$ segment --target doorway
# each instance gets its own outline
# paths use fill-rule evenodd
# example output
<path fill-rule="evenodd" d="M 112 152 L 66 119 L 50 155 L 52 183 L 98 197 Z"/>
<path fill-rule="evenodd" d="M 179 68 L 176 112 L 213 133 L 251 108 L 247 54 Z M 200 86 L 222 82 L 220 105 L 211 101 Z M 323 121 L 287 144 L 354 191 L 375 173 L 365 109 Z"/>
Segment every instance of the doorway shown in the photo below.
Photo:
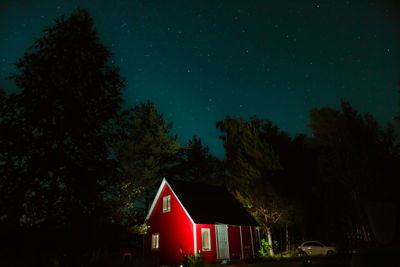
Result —
<path fill-rule="evenodd" d="M 228 226 L 226 225 L 215 225 L 216 239 L 217 247 L 217 259 L 229 259 L 229 251 L 228 232 Z"/>

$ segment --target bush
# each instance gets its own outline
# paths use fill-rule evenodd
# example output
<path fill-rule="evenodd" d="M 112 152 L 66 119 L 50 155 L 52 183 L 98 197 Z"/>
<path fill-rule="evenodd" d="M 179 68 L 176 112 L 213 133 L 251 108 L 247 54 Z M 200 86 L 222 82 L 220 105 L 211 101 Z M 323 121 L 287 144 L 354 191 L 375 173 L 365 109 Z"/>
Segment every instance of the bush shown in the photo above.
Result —
<path fill-rule="evenodd" d="M 261 250 L 260 248 L 259 252 L 262 257 L 266 257 L 269 256 L 269 251 L 271 247 L 271 245 L 265 239 L 261 239 Z M 273 250 L 276 250 L 278 247 L 278 243 L 277 241 L 273 241 Z"/>
<path fill-rule="evenodd" d="M 205 266 L 204 258 L 200 251 L 198 251 L 200 252 L 196 255 L 187 254 L 183 256 L 183 261 L 179 264 L 175 265 L 177 266 L 182 267 L 201 267 Z"/>

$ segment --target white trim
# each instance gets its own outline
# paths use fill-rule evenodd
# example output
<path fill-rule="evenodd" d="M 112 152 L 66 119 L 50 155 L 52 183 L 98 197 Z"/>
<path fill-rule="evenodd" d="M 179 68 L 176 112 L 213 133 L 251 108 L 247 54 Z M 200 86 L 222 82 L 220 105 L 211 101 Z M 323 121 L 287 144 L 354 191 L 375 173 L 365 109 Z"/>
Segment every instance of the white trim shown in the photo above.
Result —
<path fill-rule="evenodd" d="M 241 258 L 243 261 L 244 257 L 243 247 L 242 236 L 242 231 L 241 226 L 239 226 L 240 228 L 240 234 L 241 248 L 241 254 L 242 258 Z"/>
<path fill-rule="evenodd" d="M 228 260 L 230 260 L 230 252 L 229 247 L 230 243 L 229 242 L 229 225 L 226 225 L 226 231 L 227 245 L 228 256 Z"/>
<path fill-rule="evenodd" d="M 192 223 L 195 225 L 195 223 L 187 211 L 184 207 L 175 193 L 170 185 L 169 185 L 167 181 L 166 182 L 166 183 L 169 187 L 171 191 L 174 195 L 178 202 L 181 206 Z"/>
<path fill-rule="evenodd" d="M 210 228 L 201 228 L 201 235 L 202 251 L 212 251 L 211 238 L 211 233 Z M 206 232 L 208 233 L 206 237 L 207 238 L 207 242 L 209 247 L 206 250 L 204 247 L 204 233 Z"/>
<path fill-rule="evenodd" d="M 197 254 L 197 241 L 196 228 L 196 224 L 193 223 L 193 227 L 194 239 L 194 256 L 198 255 Z"/>
<path fill-rule="evenodd" d="M 215 235 L 216 246 L 215 247 L 216 249 L 217 259 L 219 259 L 219 250 L 218 241 L 216 225 L 214 225 Z"/>
<path fill-rule="evenodd" d="M 152 234 L 151 243 L 151 249 L 154 250 L 158 250 L 159 248 L 159 233 L 154 233 Z"/>
<path fill-rule="evenodd" d="M 171 195 L 166 195 L 168 196 L 164 196 L 163 199 L 163 213 L 170 212 L 171 210 Z M 164 203 L 165 205 L 164 201 L 166 201 L 166 207 L 165 207 Z"/>
<path fill-rule="evenodd" d="M 173 194 L 181 206 L 192 223 L 195 224 L 193 220 L 187 211 L 184 207 L 175 193 L 172 188 L 166 180 L 164 177 L 160 186 L 154 199 L 150 209 L 146 217 L 146 221 L 148 220 L 157 202 L 162 190 L 163 189 L 165 184 L 167 184 Z"/>
<path fill-rule="evenodd" d="M 191 217 L 187 211 L 184 207 L 179 199 L 175 193 L 172 188 L 166 180 L 164 177 L 159 188 L 148 213 L 145 220 L 146 222 L 150 217 L 151 213 L 152 213 L 154 208 L 156 204 L 165 185 L 169 185 L 168 186 L 182 208 L 192 223 L 193 224 L 194 246 L 194 254 L 196 257 L 197 253 L 197 244 L 196 229 L 196 225 Z"/>
<path fill-rule="evenodd" d="M 149 210 L 145 220 L 147 221 L 149 219 L 150 215 L 152 212 L 156 204 L 159 197 L 164 186 L 166 182 L 166 181 L 165 177 L 162 181 L 160 186 L 155 197 Z"/>
<path fill-rule="evenodd" d="M 255 258 L 254 247 L 253 243 L 252 230 L 250 225 L 249 230 L 250 228 L 251 242 L 252 248 L 253 258 Z"/>

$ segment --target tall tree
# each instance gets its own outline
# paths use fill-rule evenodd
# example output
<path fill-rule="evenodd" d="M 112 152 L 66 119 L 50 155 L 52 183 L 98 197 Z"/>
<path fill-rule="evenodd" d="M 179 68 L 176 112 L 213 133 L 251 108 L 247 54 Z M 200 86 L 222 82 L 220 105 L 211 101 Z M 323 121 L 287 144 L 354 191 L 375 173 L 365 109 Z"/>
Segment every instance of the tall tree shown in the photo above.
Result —
<path fill-rule="evenodd" d="M 140 200 L 144 207 L 145 213 L 149 209 L 152 196 L 157 186 L 170 166 L 175 161 L 175 156 L 179 150 L 179 144 L 177 140 L 177 136 L 170 134 L 172 123 L 167 123 L 165 119 L 158 113 L 155 104 L 148 102 L 136 106 L 127 113 L 127 118 L 124 128 L 125 133 L 123 139 L 115 147 L 116 155 L 121 167 L 123 178 L 119 192 L 121 200 L 127 207 L 128 213 L 137 207 Z"/>
<path fill-rule="evenodd" d="M 201 139 L 194 135 L 193 139 L 188 142 L 186 146 L 181 149 L 181 153 L 177 165 L 170 169 L 167 176 L 174 179 L 194 181 L 202 183 L 205 183 L 217 185 L 221 185 L 226 184 L 227 180 L 224 163 L 216 157 L 210 153 L 208 146 L 203 146 Z"/>
<path fill-rule="evenodd" d="M 18 97 L 12 97 L 15 105 L 12 109 L 17 120 L 14 124 L 19 139 L 23 140 L 24 146 L 15 159 L 6 154 L 8 164 L 18 168 L 18 177 L 7 175 L 2 185 L 12 185 L 22 200 L 23 216 L 19 219 L 23 223 L 33 225 L 61 225 L 103 212 L 104 194 L 112 176 L 115 166 L 114 162 L 110 157 L 111 144 L 115 136 L 114 125 L 119 113 L 121 101 L 121 91 L 125 83 L 118 73 L 118 68 L 109 65 L 111 53 L 100 41 L 95 30 L 93 20 L 86 10 L 78 9 L 67 18 L 62 16 L 54 21 L 54 25 L 45 28 L 43 34 L 15 65 L 19 72 L 11 76 L 22 92 Z"/>
<path fill-rule="evenodd" d="M 282 167 L 277 156 L 272 148 L 268 143 L 261 141 L 259 134 L 252 126 L 246 126 L 242 137 L 240 141 L 240 146 L 237 159 L 234 163 L 238 166 L 232 174 L 233 183 L 237 189 L 235 191 L 238 198 L 248 208 L 253 211 L 253 214 L 257 220 L 263 227 L 268 239 L 270 246 L 270 255 L 273 256 L 274 254 L 271 230 L 272 225 L 278 222 L 283 213 L 284 209 L 283 201 L 281 195 L 279 195 L 274 187 L 274 179 L 277 179 L 276 174 Z"/>
<path fill-rule="evenodd" d="M 16 230 L 24 213 L 23 205 L 26 192 L 25 188 L 29 188 L 29 180 L 24 179 L 23 174 L 23 168 L 20 167 L 26 159 L 25 147 L 28 145 L 23 133 L 23 122 L 21 119 L 21 109 L 18 105 L 19 96 L 14 94 L 8 95 L 0 88 L 0 132 L 2 133 L 0 136 L 0 191 L 2 192 L 0 196 L 0 219 L 1 229 L 5 232 L 12 232 Z"/>
<path fill-rule="evenodd" d="M 395 118 L 396 121 L 399 122 L 400 122 L 400 112 Z M 398 92 L 400 95 L 400 83 L 399 81 L 398 85 L 399 87 Z M 398 105 L 400 109 L 400 101 L 398 101 Z"/>
<path fill-rule="evenodd" d="M 285 143 L 276 140 L 286 140 L 286 134 L 279 132 L 277 127 L 273 126 L 271 122 L 253 117 L 247 123 L 240 118 L 234 119 L 227 117 L 224 121 L 218 122 L 217 126 L 225 135 L 221 136 L 227 153 L 228 168 L 230 177 L 232 181 L 232 189 L 236 196 L 253 215 L 256 219 L 263 227 L 269 243 L 272 244 L 272 234 L 271 227 L 281 220 L 287 220 L 290 216 L 292 204 L 282 185 L 287 182 L 287 178 L 283 174 L 283 169 L 279 157 L 274 148 L 270 145 L 269 140 L 273 140 L 277 147 Z M 271 245 L 270 255 L 275 255 Z"/>
<path fill-rule="evenodd" d="M 310 109 L 310 125 L 313 135 L 313 141 L 320 151 L 318 161 L 320 174 L 327 198 L 325 200 L 328 204 L 327 220 L 336 225 L 331 229 L 340 229 L 349 233 L 354 230 L 364 233 L 365 241 L 369 241 L 366 218 L 363 211 L 363 207 L 368 200 L 381 201 L 395 201 L 397 195 L 393 188 L 394 182 L 398 180 L 398 147 L 395 142 L 395 137 L 393 127 L 389 126 L 386 130 L 382 130 L 373 116 L 369 114 L 362 115 L 352 108 L 348 102 L 342 101 L 340 111 L 330 108 Z M 334 203 L 329 199 L 336 199 Z"/>

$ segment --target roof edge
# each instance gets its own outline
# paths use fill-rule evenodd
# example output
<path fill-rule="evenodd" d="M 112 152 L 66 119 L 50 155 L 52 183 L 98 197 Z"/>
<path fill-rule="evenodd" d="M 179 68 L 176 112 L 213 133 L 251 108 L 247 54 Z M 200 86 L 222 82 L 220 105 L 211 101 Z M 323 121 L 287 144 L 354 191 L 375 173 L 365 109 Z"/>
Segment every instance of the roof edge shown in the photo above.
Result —
<path fill-rule="evenodd" d="M 146 217 L 145 221 L 147 221 L 149 219 L 150 215 L 152 212 L 159 197 L 161 193 L 162 189 L 164 186 L 165 185 L 166 181 L 165 177 L 164 177 L 161 183 L 154 199 L 153 200 L 152 205 L 151 205 Z"/>
<path fill-rule="evenodd" d="M 183 205 L 174 191 L 171 186 L 167 181 L 165 177 L 164 177 L 162 181 L 155 197 L 147 215 L 145 221 L 146 221 L 149 219 L 152 212 L 160 196 L 161 192 L 165 185 L 165 184 L 169 187 L 171 191 L 174 195 L 180 205 L 190 220 L 194 225 L 196 224 L 188 212 Z"/>

